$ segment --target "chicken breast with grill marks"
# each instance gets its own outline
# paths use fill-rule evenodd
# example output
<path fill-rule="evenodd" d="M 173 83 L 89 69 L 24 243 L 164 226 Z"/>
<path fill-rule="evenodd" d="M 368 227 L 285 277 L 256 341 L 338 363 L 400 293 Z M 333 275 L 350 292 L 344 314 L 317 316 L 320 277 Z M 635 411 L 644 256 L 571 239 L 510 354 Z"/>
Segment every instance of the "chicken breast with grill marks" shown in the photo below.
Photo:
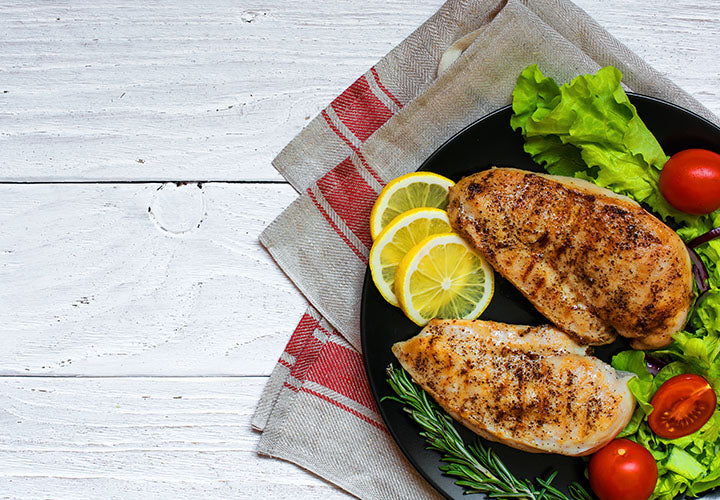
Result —
<path fill-rule="evenodd" d="M 634 201 L 582 180 L 534 173 L 510 168 L 493 168 L 464 178 L 450 189 L 449 217 L 453 228 L 484 256 L 493 267 L 521 291 L 546 318 L 584 344 L 599 345 L 612 342 L 617 334 L 634 339 L 631 346 L 638 349 L 659 348 L 670 343 L 672 334 L 682 329 L 687 318 L 693 296 L 691 264 L 687 250 L 678 235 Z"/>
<path fill-rule="evenodd" d="M 404 369 L 455 419 L 484 438 L 530 452 L 544 452 L 575 456 L 590 454 L 612 440 L 629 422 L 634 408 L 634 399 L 627 386 L 628 376 L 621 374 L 599 359 L 586 355 L 585 348 L 553 326 L 528 327 L 476 320 L 445 320 L 433 319 L 416 337 L 394 344 L 392 350 Z"/>

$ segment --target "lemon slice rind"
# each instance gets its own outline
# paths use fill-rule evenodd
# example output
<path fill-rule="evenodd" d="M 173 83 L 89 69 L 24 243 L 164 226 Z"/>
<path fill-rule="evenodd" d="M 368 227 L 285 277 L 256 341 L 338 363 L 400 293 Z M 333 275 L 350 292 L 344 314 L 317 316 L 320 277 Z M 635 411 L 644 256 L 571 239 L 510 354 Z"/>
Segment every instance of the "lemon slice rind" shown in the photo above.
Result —
<path fill-rule="evenodd" d="M 399 306 L 395 291 L 394 283 L 397 266 L 407 252 L 417 244 L 431 234 L 443 233 L 452 230 L 449 221 L 446 211 L 440 209 L 423 207 L 408 211 L 397 217 L 383 229 L 373 244 L 369 257 L 369 265 L 373 281 L 384 299 L 396 306 Z"/>
<path fill-rule="evenodd" d="M 424 326 L 431 319 L 438 317 L 445 319 L 477 319 L 487 307 L 494 293 L 494 271 L 487 261 L 478 254 L 456 233 L 442 233 L 430 236 L 411 249 L 401 261 L 396 272 L 395 291 L 401 308 L 409 319 L 420 326 Z M 454 255 L 461 259 L 448 258 Z M 437 258 L 445 253 L 445 258 Z"/>
<path fill-rule="evenodd" d="M 377 239 L 382 230 L 396 217 L 408 210 L 421 207 L 446 208 L 447 204 L 447 196 L 441 198 L 440 193 L 445 192 L 455 183 L 451 180 L 434 172 L 413 172 L 397 178 L 388 183 L 377 198 L 370 215 L 370 226 L 371 236 L 373 240 Z M 423 188 L 424 184 L 428 188 Z"/>

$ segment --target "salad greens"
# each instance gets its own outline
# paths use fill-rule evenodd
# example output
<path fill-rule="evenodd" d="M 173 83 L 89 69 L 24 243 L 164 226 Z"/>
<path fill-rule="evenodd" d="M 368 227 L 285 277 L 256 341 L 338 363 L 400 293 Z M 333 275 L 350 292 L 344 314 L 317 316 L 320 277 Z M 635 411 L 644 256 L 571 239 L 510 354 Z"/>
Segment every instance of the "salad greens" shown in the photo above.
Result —
<path fill-rule="evenodd" d="M 522 71 L 513 93 L 512 128 L 521 130 L 525 140 L 524 150 L 551 173 L 585 179 L 642 203 L 666 221 L 680 226 L 677 232 L 686 242 L 720 225 L 720 210 L 704 216 L 694 216 L 680 212 L 668 204 L 661 195 L 658 183 L 659 174 L 667 158 L 660 145 L 644 124 L 621 86 L 621 73 L 614 67 L 603 68 L 594 75 L 583 75 L 561 86 L 543 75 L 535 64 Z M 645 417 L 653 410 L 650 402 L 655 391 L 672 376 L 683 373 L 696 373 L 705 377 L 720 394 L 720 260 L 720 240 L 716 239 L 696 248 L 708 271 L 710 291 L 696 307 L 684 330 L 675 334 L 672 345 L 652 354 L 671 361 L 654 376 L 647 370 L 644 351 L 626 351 L 615 356 L 612 363 L 615 368 L 637 374 L 628 384 L 638 403 L 633 418 L 620 435 L 644 445 L 657 460 L 659 476 L 653 498 L 670 499 L 682 493 L 693 496 L 720 485 L 720 413 L 717 409 L 709 421 L 698 432 L 676 439 L 663 439 L 652 432 Z"/>

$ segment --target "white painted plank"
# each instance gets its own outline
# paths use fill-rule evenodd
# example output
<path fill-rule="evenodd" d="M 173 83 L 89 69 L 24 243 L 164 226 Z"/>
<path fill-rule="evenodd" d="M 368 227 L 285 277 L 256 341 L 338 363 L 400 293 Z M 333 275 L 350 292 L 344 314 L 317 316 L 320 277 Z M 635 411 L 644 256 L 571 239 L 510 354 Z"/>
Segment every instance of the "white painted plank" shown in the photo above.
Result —
<path fill-rule="evenodd" d="M 585 10 L 602 26 L 647 62 L 696 98 L 720 117 L 720 56 L 716 50 L 720 45 L 720 11 L 717 0 L 660 0 L 651 2 L 639 0 L 572 0 Z"/>
<path fill-rule="evenodd" d="M 177 186 L 172 184 L 70 185 L 0 185 L 0 323 L 0 374 L 107 375 L 268 375 L 307 303 L 257 241 L 257 235 L 297 194 L 287 185 L 210 184 Z"/>
<path fill-rule="evenodd" d="M 255 450 L 260 435 L 249 428 L 252 411 L 266 378 L 118 378 L 88 379 L 25 377 L 0 378 L 0 422 L 3 428 L 0 439 L 0 498 L 53 498 L 76 499 L 99 498 L 327 498 L 331 499 L 350 498 L 345 493 L 290 463 L 258 457 Z"/>
<path fill-rule="evenodd" d="M 442 0 L 371 0 L 364 2 L 336 2 L 332 0 L 300 0 L 296 2 L 264 2 L 256 0 L 142 4 L 88 0 L 58 4 L 5 0 L 0 18 L 0 148 L 3 158 L 0 180 L 80 180 L 279 179 L 269 160 L 329 101 L 437 9 Z M 720 15 L 716 0 L 576 0 L 580 5 L 628 46 L 720 115 L 720 60 L 716 49 L 720 44 Z"/>
<path fill-rule="evenodd" d="M 4 2 L 0 19 L 0 144 L 4 159 L 0 179 L 66 180 L 125 179 L 175 180 L 180 179 L 280 179 L 269 161 L 319 110 L 430 15 L 441 2 L 437 0 L 345 2 L 330 0 L 303 0 L 295 2 L 277 2 L 221 0 L 164 4 L 86 0 L 63 5 L 21 1 Z"/>

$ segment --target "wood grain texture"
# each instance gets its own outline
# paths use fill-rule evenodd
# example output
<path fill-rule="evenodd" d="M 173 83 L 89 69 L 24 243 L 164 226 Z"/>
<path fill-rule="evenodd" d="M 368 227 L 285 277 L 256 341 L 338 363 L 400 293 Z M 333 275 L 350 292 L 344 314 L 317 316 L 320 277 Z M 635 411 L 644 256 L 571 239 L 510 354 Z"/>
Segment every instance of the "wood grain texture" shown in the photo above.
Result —
<path fill-rule="evenodd" d="M 167 184 L 77 185 L 0 185 L 0 283 L 0 314 L 4 326 L 0 340 L 0 374 L 115 375 L 268 375 L 307 303 L 257 241 L 257 235 L 297 194 L 287 185 L 198 184 Z"/>
<path fill-rule="evenodd" d="M 61 5 L 5 1 L 0 20 L 0 116 L 4 117 L 0 145 L 6 160 L 0 179 L 67 180 L 281 179 L 270 165 L 270 160 L 321 108 L 431 14 L 441 2 L 437 0 L 421 2 L 373 0 L 361 3 L 326 0 L 279 2 L 217 0 L 176 4 L 144 4 L 85 0 Z"/>
<path fill-rule="evenodd" d="M 335 96 L 436 10 L 441 0 L 370 0 L 362 3 L 319 0 L 276 2 L 214 0 L 210 2 L 174 4 L 142 4 L 85 0 L 57 5 L 35 2 L 3 1 L 0 22 L 0 147 L 4 157 L 0 180 L 280 180 L 269 162 L 292 137 Z M 720 61 L 715 48 L 720 44 L 720 14 L 715 1 L 577 0 L 578 4 L 624 43 L 714 111 L 720 113 Z"/>
<path fill-rule="evenodd" d="M 188 498 L 350 498 L 337 488 L 287 462 L 259 457 L 255 451 L 258 434 L 250 429 L 251 412 L 264 384 L 265 378 L 119 378 L 87 379 L 27 377 L 0 377 L 0 422 L 4 430 L 0 435 L 0 498 Z"/>
<path fill-rule="evenodd" d="M 720 57 L 714 48 L 720 46 L 720 13 L 717 2 L 713 0 L 660 0 L 652 2 L 645 2 L 638 0 L 572 0 L 585 10 L 602 26 L 647 62 L 701 102 L 720 117 Z"/>

